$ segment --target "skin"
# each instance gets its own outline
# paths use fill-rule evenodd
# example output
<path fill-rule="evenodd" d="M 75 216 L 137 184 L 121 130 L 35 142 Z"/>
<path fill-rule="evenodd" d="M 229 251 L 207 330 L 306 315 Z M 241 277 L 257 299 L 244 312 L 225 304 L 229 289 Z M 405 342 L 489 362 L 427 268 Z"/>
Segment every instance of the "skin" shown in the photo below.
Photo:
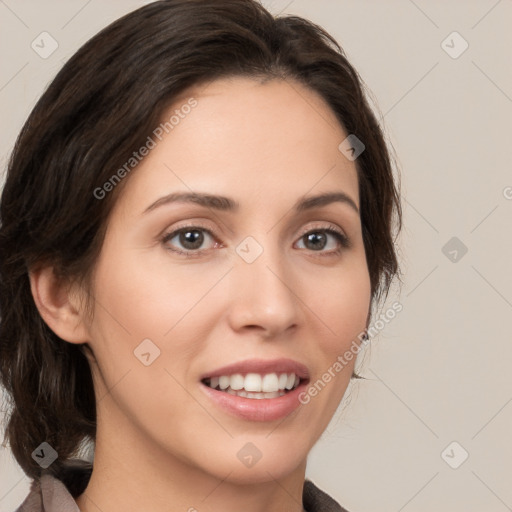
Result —
<path fill-rule="evenodd" d="M 322 97 L 294 81 L 275 80 L 262 84 L 247 77 L 214 81 L 205 88 L 188 90 L 163 118 L 193 95 L 198 104 L 143 160 L 128 178 L 109 219 L 107 232 L 94 275 L 94 319 L 89 323 L 80 306 L 81 290 L 55 282 L 50 267 L 30 273 L 33 294 L 43 318 L 58 335 L 72 343 L 88 343 L 94 355 L 90 357 L 96 394 L 98 423 L 94 467 L 89 486 L 76 501 L 82 511 L 192 511 L 301 512 L 307 454 L 330 422 L 347 388 L 355 361 L 351 361 L 317 396 L 281 421 L 253 422 L 224 413 L 201 390 L 200 376 L 219 367 L 247 359 L 293 358 L 307 365 L 314 383 L 365 329 L 370 305 L 370 286 L 359 213 L 348 204 L 337 202 L 298 214 L 291 209 L 299 198 L 324 192 L 343 191 L 359 206 L 356 166 L 337 149 L 347 135 Z M 162 196 L 175 192 L 201 191 L 230 197 L 241 203 L 239 212 L 218 211 L 193 204 L 171 203 L 143 213 L 146 208 Z M 189 224 L 213 231 L 213 237 L 205 232 L 200 255 L 189 259 L 171 250 L 188 250 L 178 236 L 164 243 L 163 235 Z M 333 235 L 327 234 L 326 245 L 316 248 L 302 234 L 331 227 L 339 228 L 349 239 L 352 247 L 344 249 Z M 249 235 L 263 247 L 263 253 L 250 265 L 234 250 Z M 160 356 L 147 367 L 132 352 L 147 337 L 160 349 Z M 249 441 L 258 447 L 263 457 L 248 469 L 236 454 Z"/>

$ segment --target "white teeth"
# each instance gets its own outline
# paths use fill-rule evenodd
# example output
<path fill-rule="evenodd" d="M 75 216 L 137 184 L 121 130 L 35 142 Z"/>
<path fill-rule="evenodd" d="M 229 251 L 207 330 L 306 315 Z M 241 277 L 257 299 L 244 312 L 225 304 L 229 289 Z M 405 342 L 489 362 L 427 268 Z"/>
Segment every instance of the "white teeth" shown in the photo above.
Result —
<path fill-rule="evenodd" d="M 262 383 L 262 379 L 260 375 L 255 373 L 250 373 L 246 375 L 244 382 L 244 387 L 246 391 L 255 392 L 261 392 Z"/>
<path fill-rule="evenodd" d="M 273 374 L 266 374 L 263 378 L 262 380 L 261 391 L 266 392 L 275 392 L 279 390 L 279 381 L 278 377 L 276 373 L 271 373 Z"/>
<path fill-rule="evenodd" d="M 246 398 L 255 399 L 262 399 L 277 398 L 284 395 L 285 391 L 281 390 L 274 392 L 258 393 L 256 392 L 236 391 L 229 388 L 225 390 L 229 394 Z"/>
<path fill-rule="evenodd" d="M 236 390 L 242 390 L 244 387 L 245 378 L 240 374 L 235 374 L 230 377 L 230 385 L 231 389 Z"/>
<path fill-rule="evenodd" d="M 289 390 L 293 388 L 295 381 L 295 375 L 292 373 L 288 375 L 286 384 L 285 389 Z"/>
<path fill-rule="evenodd" d="M 230 385 L 230 377 L 228 376 L 220 376 L 219 379 L 219 385 L 221 390 L 227 389 Z"/>
<path fill-rule="evenodd" d="M 240 374 L 226 375 L 210 378 L 209 386 L 214 389 L 218 388 L 229 393 L 244 397 L 257 399 L 278 397 L 283 395 L 285 390 L 290 390 L 296 387 L 300 382 L 300 378 L 293 373 L 270 373 L 262 375 L 255 373 L 249 373 L 244 376 Z"/>

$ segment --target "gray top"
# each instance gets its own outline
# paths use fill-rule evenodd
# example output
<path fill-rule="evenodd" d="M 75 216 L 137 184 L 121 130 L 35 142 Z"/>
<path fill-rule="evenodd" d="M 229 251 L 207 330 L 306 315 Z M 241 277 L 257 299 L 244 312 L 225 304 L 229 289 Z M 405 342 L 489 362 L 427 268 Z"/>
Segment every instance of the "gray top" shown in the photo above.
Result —
<path fill-rule="evenodd" d="M 15 512 L 80 512 L 75 500 L 85 489 L 89 480 L 92 470 L 92 464 L 84 460 L 74 459 L 65 464 L 60 470 L 58 474 L 53 474 L 48 471 L 44 471 L 39 479 L 32 480 L 29 494 Z M 334 499 L 314 485 L 310 480 L 306 479 L 303 488 L 303 506 L 306 512 L 347 512 Z"/>

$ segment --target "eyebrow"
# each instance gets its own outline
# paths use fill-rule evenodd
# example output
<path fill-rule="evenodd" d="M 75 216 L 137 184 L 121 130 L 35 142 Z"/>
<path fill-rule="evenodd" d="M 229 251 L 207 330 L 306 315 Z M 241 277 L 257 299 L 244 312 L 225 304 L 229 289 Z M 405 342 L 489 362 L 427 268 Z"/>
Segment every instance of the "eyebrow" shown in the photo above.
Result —
<path fill-rule="evenodd" d="M 144 214 L 166 204 L 177 203 L 190 203 L 197 204 L 204 207 L 222 211 L 235 212 L 240 209 L 240 204 L 233 199 L 223 196 L 197 192 L 177 192 L 169 194 L 158 199 L 145 209 L 143 213 Z M 348 205 L 359 214 L 359 210 L 355 202 L 350 196 L 343 192 L 339 191 L 335 192 L 324 193 L 313 196 L 305 197 L 300 198 L 295 204 L 293 208 L 298 214 L 311 209 L 325 206 L 336 202 Z"/>

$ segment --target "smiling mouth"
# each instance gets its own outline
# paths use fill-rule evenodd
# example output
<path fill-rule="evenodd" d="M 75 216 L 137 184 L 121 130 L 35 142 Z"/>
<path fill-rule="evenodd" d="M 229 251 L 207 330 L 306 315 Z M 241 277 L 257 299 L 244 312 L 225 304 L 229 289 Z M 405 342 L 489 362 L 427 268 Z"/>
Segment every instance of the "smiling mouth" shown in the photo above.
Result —
<path fill-rule="evenodd" d="M 272 373 L 262 374 L 254 373 L 226 375 L 204 378 L 201 382 L 205 385 L 213 389 L 233 395 L 245 398 L 256 399 L 268 399 L 281 397 L 297 388 L 301 383 L 303 379 L 299 378 L 294 372 L 289 373 Z"/>

